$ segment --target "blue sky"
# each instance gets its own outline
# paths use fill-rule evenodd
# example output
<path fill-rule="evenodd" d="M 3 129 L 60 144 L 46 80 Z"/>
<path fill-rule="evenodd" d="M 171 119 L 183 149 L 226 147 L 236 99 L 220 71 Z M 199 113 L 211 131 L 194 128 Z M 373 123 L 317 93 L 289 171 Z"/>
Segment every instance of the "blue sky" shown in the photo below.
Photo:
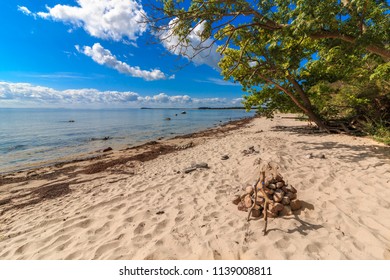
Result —
<path fill-rule="evenodd" d="M 70 107 L 74 108 L 99 107 L 139 107 L 143 106 L 160 107 L 238 106 L 243 94 L 240 86 L 223 80 L 216 66 L 219 56 L 213 48 L 209 56 L 198 57 L 188 65 L 187 60 L 175 54 L 171 48 L 175 40 L 162 43 L 151 42 L 151 31 L 147 25 L 140 23 L 142 13 L 148 14 L 147 6 L 140 1 L 130 0 L 42 0 L 38 1 L 16 0 L 14 1 L 2 1 L 0 12 L 0 107 Z M 196 42 L 198 38 L 194 33 L 190 39 Z"/>

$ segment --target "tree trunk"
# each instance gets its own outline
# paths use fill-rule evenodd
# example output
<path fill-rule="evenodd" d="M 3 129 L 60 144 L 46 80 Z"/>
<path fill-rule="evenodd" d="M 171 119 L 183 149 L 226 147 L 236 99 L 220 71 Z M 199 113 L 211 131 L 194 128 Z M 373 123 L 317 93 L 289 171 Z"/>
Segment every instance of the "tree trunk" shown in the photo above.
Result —
<path fill-rule="evenodd" d="M 339 39 L 343 41 L 348 42 L 353 44 L 356 43 L 356 38 L 353 37 L 348 35 L 342 34 L 338 32 L 325 31 L 321 31 L 321 32 L 311 34 L 309 38 L 316 39 L 326 39 L 328 38 Z M 372 44 L 370 44 L 366 46 L 365 47 L 368 52 L 376 54 L 382 57 L 384 61 L 388 62 L 390 59 L 390 51 L 388 50 L 384 47 Z"/>
<path fill-rule="evenodd" d="M 306 106 L 299 101 L 294 95 L 292 92 L 281 86 L 270 79 L 262 75 L 259 75 L 260 77 L 269 83 L 273 84 L 274 86 L 282 91 L 288 95 L 292 100 L 309 118 L 312 121 L 322 130 L 327 131 L 325 132 L 330 133 L 330 129 L 329 128 L 321 118 L 314 112 L 312 108 L 309 100 L 305 94 L 303 93 L 306 96 L 307 100 L 309 106 Z"/>

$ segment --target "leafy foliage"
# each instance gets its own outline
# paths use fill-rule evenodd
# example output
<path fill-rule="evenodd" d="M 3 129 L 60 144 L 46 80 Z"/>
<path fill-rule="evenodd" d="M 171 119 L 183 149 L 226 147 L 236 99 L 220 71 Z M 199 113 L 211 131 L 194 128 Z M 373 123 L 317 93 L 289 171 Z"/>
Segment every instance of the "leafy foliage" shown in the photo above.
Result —
<path fill-rule="evenodd" d="M 163 10 L 167 17 L 176 21 L 174 32 L 183 42 L 196 26 L 202 24 L 201 38 L 208 41 L 211 35 L 222 56 L 219 66 L 225 79 L 232 79 L 241 84 L 246 93 L 245 102 L 247 109 L 258 105 L 259 111 L 271 117 L 274 111 L 300 111 L 307 115 L 322 129 L 329 131 L 333 129 L 332 123 L 343 121 L 349 128 L 372 133 L 366 129 L 368 123 L 373 124 L 378 123 L 382 129 L 389 129 L 390 93 L 390 10 L 387 1 L 373 0 L 299 0 L 239 1 L 221 0 L 197 1 L 163 0 Z"/>

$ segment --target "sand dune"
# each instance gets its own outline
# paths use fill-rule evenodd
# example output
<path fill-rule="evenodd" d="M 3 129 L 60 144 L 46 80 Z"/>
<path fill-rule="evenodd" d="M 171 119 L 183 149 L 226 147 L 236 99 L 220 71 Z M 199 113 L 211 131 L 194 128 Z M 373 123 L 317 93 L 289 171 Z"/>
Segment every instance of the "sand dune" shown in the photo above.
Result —
<path fill-rule="evenodd" d="M 306 123 L 279 115 L 273 121 L 257 118 L 238 129 L 218 131 L 160 142 L 165 148 L 156 152 L 162 155 L 144 160 L 123 160 L 137 154 L 137 150 L 115 151 L 100 159 L 76 162 L 8 175 L 1 178 L 0 193 L 0 259 L 390 259 L 390 148 L 368 139 L 348 136 L 311 133 Z M 269 219 L 267 236 L 262 235 L 263 220 L 246 221 L 247 213 L 239 211 L 231 201 L 234 195 L 259 175 L 259 162 L 271 161 L 279 163 L 284 178 L 298 190 L 298 197 L 303 203 L 303 208 L 290 216 Z M 194 163 L 207 162 L 209 169 L 200 168 L 187 174 L 182 171 Z M 118 161 L 91 172 L 85 172 L 94 163 Z M 245 155 L 241 152 L 252 145 L 258 153 Z M 228 155 L 230 159 L 220 160 L 222 155 Z"/>

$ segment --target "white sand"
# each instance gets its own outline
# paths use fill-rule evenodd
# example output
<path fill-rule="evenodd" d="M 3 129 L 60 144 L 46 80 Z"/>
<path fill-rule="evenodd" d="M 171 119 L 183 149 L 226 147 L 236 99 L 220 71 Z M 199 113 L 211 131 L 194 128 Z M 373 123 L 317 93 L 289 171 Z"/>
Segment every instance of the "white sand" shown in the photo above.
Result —
<path fill-rule="evenodd" d="M 184 144 L 194 141 L 195 147 L 167 154 L 143 163 L 136 162 L 118 166 L 111 170 L 89 175 L 79 174 L 72 178 L 66 175 L 45 180 L 32 180 L 0 186 L 0 235 L 0 259 L 390 259 L 390 148 L 368 139 L 341 135 L 309 134 L 295 130 L 307 124 L 278 116 L 273 120 L 257 119 L 241 129 L 228 132 L 221 136 L 179 140 Z M 273 160 L 280 164 L 283 177 L 298 190 L 298 198 L 303 201 L 304 208 L 291 216 L 272 219 L 268 222 L 268 235 L 262 236 L 263 220 L 246 221 L 247 213 L 238 211 L 236 206 L 231 201 L 234 195 L 258 176 L 258 167 L 255 163 L 259 157 L 264 161 Z M 30 201 L 35 188 L 70 181 L 70 193 L 49 199 L 41 199 L 36 203 L 23 206 L 23 200 Z M 199 169 L 189 174 L 177 173 L 193 163 L 207 162 L 211 169 Z M 241 152 L 252 145 L 260 153 L 244 156 Z M 47 167 L 36 172 L 51 172 L 55 167 Z M 120 157 L 124 152 L 114 152 L 112 157 Z M 229 160 L 221 160 L 221 155 L 229 155 Z M 87 163 L 72 164 L 80 168 Z M 306 156 L 311 153 L 315 156 L 310 159 Z"/>

